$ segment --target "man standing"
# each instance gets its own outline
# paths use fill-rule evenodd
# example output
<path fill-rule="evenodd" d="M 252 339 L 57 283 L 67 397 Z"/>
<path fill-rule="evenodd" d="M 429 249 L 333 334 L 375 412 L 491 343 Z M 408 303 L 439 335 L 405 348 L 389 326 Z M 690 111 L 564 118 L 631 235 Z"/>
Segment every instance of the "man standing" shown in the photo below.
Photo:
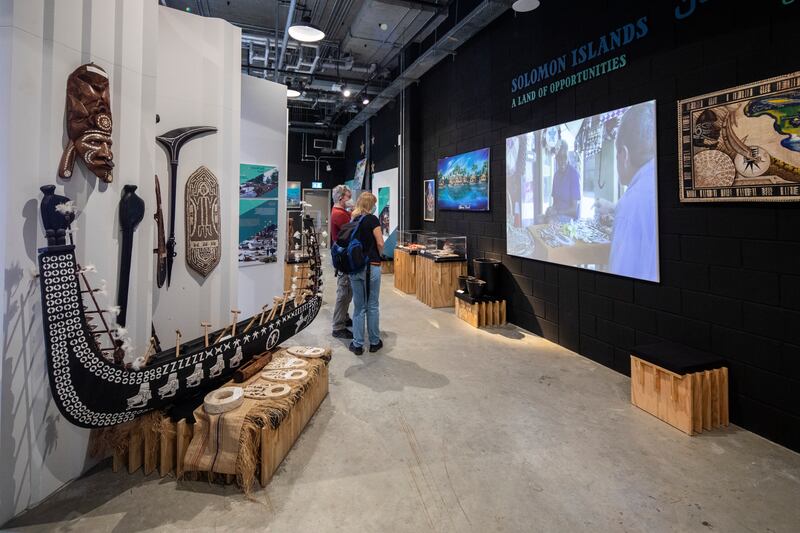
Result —
<path fill-rule="evenodd" d="M 581 200 L 580 181 L 580 176 L 577 170 L 568 162 L 568 145 L 566 141 L 561 140 L 557 149 L 556 158 L 557 167 L 553 177 L 552 190 L 552 205 L 549 210 L 549 216 L 558 219 L 577 219 L 579 215 L 579 205 Z"/>
<path fill-rule="evenodd" d="M 352 299 L 352 290 L 348 274 L 337 273 L 337 290 L 332 322 L 332 336 L 337 338 L 352 339 L 354 334 L 346 327 L 353 325 L 348 313 L 348 309 Z M 332 194 L 334 202 L 330 218 L 330 232 L 333 244 L 337 240 L 341 227 L 350 221 L 350 214 L 346 208 L 352 196 L 351 190 L 345 185 L 338 185 L 333 190 Z"/>
<path fill-rule="evenodd" d="M 622 117 L 616 140 L 616 151 L 617 169 L 620 185 L 627 187 L 616 207 L 610 255 L 610 273 L 657 282 L 659 273 L 657 235 L 656 164 L 655 107 L 651 102 L 630 107 Z"/>

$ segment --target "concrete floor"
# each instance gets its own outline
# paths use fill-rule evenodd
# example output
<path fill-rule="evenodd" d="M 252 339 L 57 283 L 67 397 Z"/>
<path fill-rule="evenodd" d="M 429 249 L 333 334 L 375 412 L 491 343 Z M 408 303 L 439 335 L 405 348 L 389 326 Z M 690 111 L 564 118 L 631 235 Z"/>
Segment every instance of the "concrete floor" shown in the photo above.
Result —
<path fill-rule="evenodd" d="M 328 335 L 332 308 L 327 304 L 313 324 L 296 339 L 299 343 L 334 346 L 330 393 L 267 488 L 256 491 L 252 502 L 233 488 L 152 476 L 113 474 L 106 462 L 4 527 L 17 531 L 236 531 L 451 532 L 474 531 L 538 532 L 615 531 L 660 532 L 721 531 L 800 532 L 800 456 L 737 427 L 690 438 L 629 404 L 629 379 L 553 344 L 512 327 L 478 331 L 455 318 L 452 309 L 432 310 L 393 289 L 391 276 L 384 276 L 381 299 L 384 351 L 357 357 Z M 326 301 L 331 302 L 333 283 L 327 284 Z"/>

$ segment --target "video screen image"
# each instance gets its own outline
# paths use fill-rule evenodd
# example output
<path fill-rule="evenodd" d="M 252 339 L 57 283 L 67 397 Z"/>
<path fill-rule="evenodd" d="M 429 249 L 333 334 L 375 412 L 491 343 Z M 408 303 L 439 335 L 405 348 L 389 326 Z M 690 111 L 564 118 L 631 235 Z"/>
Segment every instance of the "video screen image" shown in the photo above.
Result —
<path fill-rule="evenodd" d="M 489 171 L 490 149 L 486 148 L 438 160 L 437 171 L 438 203 L 439 209 L 446 210 L 489 211 Z"/>
<path fill-rule="evenodd" d="M 506 139 L 507 254 L 651 281 L 659 281 L 657 176 L 656 161 L 656 117 L 655 101 L 650 101 Z"/>

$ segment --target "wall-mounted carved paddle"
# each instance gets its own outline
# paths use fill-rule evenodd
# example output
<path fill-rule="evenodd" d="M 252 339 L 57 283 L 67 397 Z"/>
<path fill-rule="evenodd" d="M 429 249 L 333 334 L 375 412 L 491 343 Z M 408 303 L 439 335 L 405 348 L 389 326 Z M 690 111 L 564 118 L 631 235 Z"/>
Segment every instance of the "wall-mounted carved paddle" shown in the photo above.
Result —
<path fill-rule="evenodd" d="M 157 257 L 156 274 L 157 287 L 161 288 L 166 280 L 167 274 L 167 254 L 163 212 L 162 207 L 160 184 L 157 174 L 155 177 L 156 209 L 154 216 L 156 223 L 157 241 L 157 247 L 154 251 Z"/>
<path fill-rule="evenodd" d="M 176 243 L 175 234 L 176 201 L 177 183 L 177 174 L 180 150 L 185 143 L 201 134 L 218 131 L 215 127 L 207 126 L 194 126 L 174 129 L 167 132 L 160 136 L 156 137 L 157 142 L 161 144 L 168 154 L 170 166 L 170 234 L 166 244 L 167 278 L 167 286 L 169 287 L 171 280 L 171 274 L 173 262 L 177 254 L 175 250 Z"/>
<path fill-rule="evenodd" d="M 135 193 L 137 186 L 128 184 L 124 186 L 119 206 L 120 225 L 122 233 L 122 244 L 119 282 L 118 286 L 117 301 L 120 311 L 116 322 L 123 327 L 126 322 L 126 318 L 132 251 L 134 231 L 144 217 L 145 207 L 144 201 Z"/>

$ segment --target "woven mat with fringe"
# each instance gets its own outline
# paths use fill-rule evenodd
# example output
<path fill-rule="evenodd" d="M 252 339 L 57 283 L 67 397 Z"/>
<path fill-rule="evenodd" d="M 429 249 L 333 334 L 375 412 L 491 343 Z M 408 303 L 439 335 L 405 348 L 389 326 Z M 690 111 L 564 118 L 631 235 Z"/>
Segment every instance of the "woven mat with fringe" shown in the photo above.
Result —
<path fill-rule="evenodd" d="M 285 382 L 293 388 L 289 395 L 279 399 L 255 400 L 246 398 L 241 406 L 231 411 L 218 415 L 207 414 L 201 405 L 194 412 L 195 422 L 193 436 L 185 456 L 183 468 L 185 472 L 206 472 L 216 474 L 236 474 L 237 484 L 248 494 L 255 482 L 258 463 L 260 432 L 262 428 L 268 426 L 276 430 L 304 393 L 318 377 L 323 366 L 328 364 L 332 355 L 329 349 L 323 357 L 307 359 L 309 365 L 303 369 L 308 371 L 308 376 L 303 380 Z M 261 380 L 260 373 L 242 384 L 229 384 L 243 387 Z M 273 357 L 290 356 L 286 350 L 282 349 L 275 353 Z"/>

